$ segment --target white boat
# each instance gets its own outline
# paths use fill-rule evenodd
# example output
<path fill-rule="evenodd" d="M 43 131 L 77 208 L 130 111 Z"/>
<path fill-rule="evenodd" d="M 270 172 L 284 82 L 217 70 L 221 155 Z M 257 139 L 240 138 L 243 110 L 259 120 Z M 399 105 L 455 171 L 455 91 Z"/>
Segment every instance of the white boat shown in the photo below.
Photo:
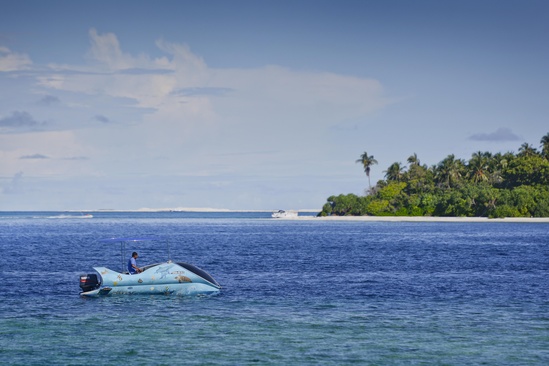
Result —
<path fill-rule="evenodd" d="M 291 218 L 298 217 L 298 212 L 296 211 L 291 210 L 287 211 L 283 210 L 279 210 L 277 211 L 272 213 L 271 217 L 276 218 Z"/>
<path fill-rule="evenodd" d="M 218 293 L 221 287 L 213 277 L 203 270 L 191 264 L 182 262 L 172 262 L 169 258 L 169 245 L 168 249 L 168 261 L 161 263 L 152 264 L 141 267 L 142 273 L 130 274 L 125 268 L 125 242 L 134 242 L 157 240 L 157 238 L 111 238 L 103 241 L 121 243 L 122 263 L 123 270 L 119 272 L 103 267 L 93 267 L 96 273 L 84 274 L 80 276 L 80 287 L 82 291 L 80 295 L 86 297 L 99 297 L 117 295 L 127 295 L 140 294 L 151 295 L 155 294 L 170 295 L 206 295 Z"/>

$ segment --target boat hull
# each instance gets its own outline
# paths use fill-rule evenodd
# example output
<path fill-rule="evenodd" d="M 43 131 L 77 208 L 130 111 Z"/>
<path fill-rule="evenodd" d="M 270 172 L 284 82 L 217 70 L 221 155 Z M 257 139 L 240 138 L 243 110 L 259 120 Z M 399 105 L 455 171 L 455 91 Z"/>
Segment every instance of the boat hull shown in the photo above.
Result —
<path fill-rule="evenodd" d="M 213 283 L 177 263 L 169 262 L 155 265 L 149 266 L 141 273 L 132 275 L 114 271 L 105 267 L 94 267 L 94 270 L 99 274 L 101 279 L 98 288 L 81 293 L 81 296 L 90 297 L 97 297 L 117 295 L 130 295 L 134 294 L 155 295 L 178 295 L 182 296 L 197 295 L 211 295 L 220 292 L 220 287 L 217 283 Z"/>
<path fill-rule="evenodd" d="M 280 210 L 276 212 L 273 212 L 271 216 L 273 218 L 294 218 L 298 217 L 298 212 L 296 211 L 288 211 Z"/>

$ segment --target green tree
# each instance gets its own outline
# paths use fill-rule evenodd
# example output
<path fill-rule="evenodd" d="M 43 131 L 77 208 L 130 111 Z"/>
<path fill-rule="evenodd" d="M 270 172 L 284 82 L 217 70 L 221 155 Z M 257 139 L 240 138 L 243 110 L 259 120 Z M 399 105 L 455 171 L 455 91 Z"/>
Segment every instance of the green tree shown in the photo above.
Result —
<path fill-rule="evenodd" d="M 426 193 L 422 195 L 421 196 L 420 206 L 424 213 L 424 215 L 430 216 L 434 214 L 435 211 L 438 204 L 438 196 L 434 194 L 430 193 Z"/>
<path fill-rule="evenodd" d="M 471 158 L 467 166 L 470 179 L 475 183 L 489 181 L 489 162 L 491 157 L 490 153 L 478 151 L 478 152 L 473 153 Z"/>
<path fill-rule="evenodd" d="M 353 194 L 344 195 L 342 194 L 337 196 L 329 196 L 327 204 L 325 204 L 321 213 L 321 216 L 334 215 L 340 216 L 355 215 L 360 215 L 364 213 L 360 211 L 361 204 L 360 203 L 360 197 Z"/>
<path fill-rule="evenodd" d="M 369 156 L 367 152 L 364 152 L 360 157 L 360 158 L 356 160 L 356 163 L 360 163 L 363 165 L 364 171 L 367 177 L 368 177 L 369 189 L 371 192 L 370 174 L 371 166 L 378 163 L 377 160 L 375 160 L 373 155 Z"/>
<path fill-rule="evenodd" d="M 435 216 L 447 216 L 464 217 L 471 216 L 471 201 L 466 197 L 463 194 L 460 190 L 456 189 L 449 189 L 444 191 L 443 191 L 438 200 L 434 213 Z"/>
<path fill-rule="evenodd" d="M 511 161 L 503 172 L 504 186 L 510 189 L 523 185 L 549 185 L 549 160 L 545 159 L 538 155 L 521 155 Z"/>
<path fill-rule="evenodd" d="M 390 215 L 389 205 L 389 201 L 388 200 L 384 200 L 376 199 L 377 200 L 372 200 L 367 206 L 367 213 L 374 216 L 386 216 Z"/>
<path fill-rule="evenodd" d="M 500 187 L 503 182 L 503 172 L 508 166 L 510 162 L 514 160 L 515 156 L 509 152 L 504 154 L 496 153 L 489 162 L 489 181 L 492 185 Z"/>
<path fill-rule="evenodd" d="M 543 136 L 541 140 L 542 156 L 546 158 L 547 159 L 549 159 L 549 133 L 548 133 L 544 136 Z"/>
<path fill-rule="evenodd" d="M 330 216 L 332 213 L 332 205 L 328 202 L 324 204 L 322 210 L 318 215 L 319 216 Z"/>
<path fill-rule="evenodd" d="M 408 171 L 404 173 L 403 181 L 408 182 L 407 190 L 408 194 L 420 193 L 430 191 L 434 188 L 433 176 L 433 172 L 428 169 L 426 165 L 420 165 L 420 161 L 415 153 L 407 159 L 409 166 Z"/>
<path fill-rule="evenodd" d="M 382 199 L 385 199 L 390 201 L 395 199 L 402 192 L 406 186 L 406 183 L 402 182 L 391 182 L 381 189 L 379 191 L 376 196 Z"/>
<path fill-rule="evenodd" d="M 464 164 L 462 160 L 455 158 L 454 154 L 450 154 L 435 167 L 435 181 L 440 185 L 444 185 L 448 188 L 453 187 L 461 180 L 464 170 Z"/>
<path fill-rule="evenodd" d="M 410 165 L 414 165 L 418 166 L 420 165 L 420 161 L 416 153 L 414 153 L 414 154 L 408 157 L 407 161 Z"/>
<path fill-rule="evenodd" d="M 542 137 L 540 152 L 527 143 L 521 145 L 517 154 L 509 152 L 505 153 L 475 152 L 467 163 L 453 155 L 449 155 L 435 166 L 429 167 L 421 165 L 415 153 L 408 158 L 408 170 L 401 163 L 393 163 L 385 172 L 385 179 L 379 180 L 373 188 L 370 183 L 370 167 L 378 162 L 365 152 L 357 162 L 361 162 L 367 175 L 370 188 L 368 194 L 361 197 L 353 194 L 334 196 L 330 196 L 319 215 L 431 215 L 436 216 L 549 217 L 549 133 Z"/>
<path fill-rule="evenodd" d="M 530 186 L 521 186 L 512 190 L 512 198 L 514 202 L 514 205 L 518 210 L 521 216 L 529 217 L 532 216 L 532 211 L 536 205 L 535 199 L 536 193 L 534 188 Z"/>
<path fill-rule="evenodd" d="M 405 168 L 400 164 L 402 163 L 394 162 L 385 172 L 385 178 L 389 181 L 401 181 L 403 177 Z"/>
<path fill-rule="evenodd" d="M 500 195 L 499 189 L 492 187 L 488 182 L 477 184 L 468 184 L 462 187 L 461 191 L 464 197 L 470 205 L 470 215 L 473 216 L 483 217 L 490 216 L 495 209 Z"/>
<path fill-rule="evenodd" d="M 518 156 L 524 156 L 528 157 L 530 156 L 534 156 L 538 154 L 537 150 L 531 145 L 525 142 L 520 147 Z"/>
<path fill-rule="evenodd" d="M 535 217 L 549 217 L 549 188 L 542 186 L 537 186 L 537 193 L 535 199 L 535 205 L 531 211 L 532 215 Z"/>

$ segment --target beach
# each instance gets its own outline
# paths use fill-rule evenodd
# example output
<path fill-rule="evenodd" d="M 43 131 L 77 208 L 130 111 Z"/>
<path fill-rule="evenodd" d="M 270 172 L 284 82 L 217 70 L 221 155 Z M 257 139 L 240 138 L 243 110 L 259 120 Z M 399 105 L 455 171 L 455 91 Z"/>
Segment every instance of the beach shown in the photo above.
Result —
<path fill-rule="evenodd" d="M 458 223 L 477 222 L 496 223 L 494 222 L 511 223 L 549 223 L 549 217 L 537 218 L 516 217 L 502 218 L 472 217 L 440 217 L 418 216 L 328 216 L 324 217 L 308 216 L 300 216 L 292 218 L 282 218 L 285 220 L 304 220 L 327 221 L 353 221 L 376 222 L 454 222 Z"/>

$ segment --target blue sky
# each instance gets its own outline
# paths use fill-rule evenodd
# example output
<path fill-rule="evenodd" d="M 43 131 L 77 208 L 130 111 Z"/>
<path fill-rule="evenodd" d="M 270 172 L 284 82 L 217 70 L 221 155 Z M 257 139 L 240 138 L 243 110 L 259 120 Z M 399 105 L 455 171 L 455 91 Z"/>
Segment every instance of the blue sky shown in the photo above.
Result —
<path fill-rule="evenodd" d="M 474 151 L 515 152 L 524 141 L 538 148 L 542 136 L 549 132 L 549 3 L 545 1 L 321 1 L 0 1 L 0 210 L 66 210 L 167 208 L 212 208 L 241 210 L 320 209 L 330 195 L 344 193 L 363 194 L 368 182 L 360 165 L 354 163 L 365 150 L 380 162 L 371 171 L 372 183 L 382 178 L 387 167 L 416 153 L 422 163 L 433 166 L 450 154 L 468 160 Z"/>

